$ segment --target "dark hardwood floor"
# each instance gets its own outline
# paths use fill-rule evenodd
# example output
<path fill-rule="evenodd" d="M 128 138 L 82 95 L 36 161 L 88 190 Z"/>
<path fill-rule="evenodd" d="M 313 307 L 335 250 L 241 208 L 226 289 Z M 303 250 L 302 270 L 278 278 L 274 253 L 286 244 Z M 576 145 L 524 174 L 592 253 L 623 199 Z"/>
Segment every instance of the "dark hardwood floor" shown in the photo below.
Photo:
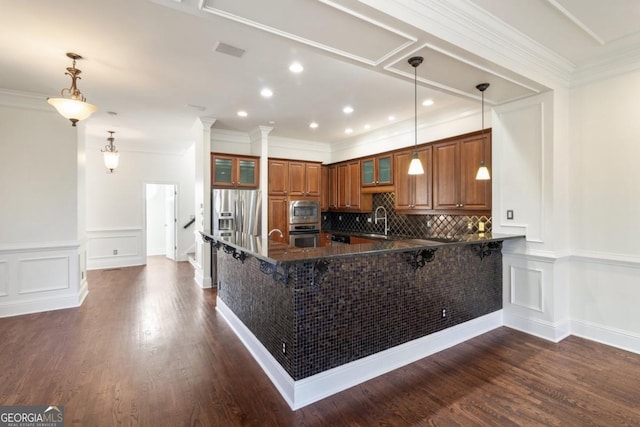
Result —
<path fill-rule="evenodd" d="M 168 426 L 196 425 L 205 426 L 599 426 L 640 425 L 640 356 L 572 336 L 557 345 L 504 327 L 294 412 L 288 406 L 215 309 L 215 290 L 201 290 L 195 285 L 191 266 L 152 256 L 147 266 L 89 272 L 90 294 L 81 308 L 0 319 L 0 405 L 64 405 L 66 425 L 98 426 L 117 425 Z"/>

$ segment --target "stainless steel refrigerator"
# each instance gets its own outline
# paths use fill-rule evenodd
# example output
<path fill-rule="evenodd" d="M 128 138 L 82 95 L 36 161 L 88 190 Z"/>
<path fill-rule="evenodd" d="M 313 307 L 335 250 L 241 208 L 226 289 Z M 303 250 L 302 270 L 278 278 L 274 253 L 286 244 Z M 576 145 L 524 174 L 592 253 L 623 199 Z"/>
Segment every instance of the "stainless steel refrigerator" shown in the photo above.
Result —
<path fill-rule="evenodd" d="M 261 194 L 260 190 L 213 189 L 211 201 L 212 204 L 211 215 L 212 220 L 211 229 L 214 234 L 231 238 L 235 238 L 239 232 L 245 235 L 260 237 L 262 231 Z M 212 273 L 212 284 L 217 287 L 217 261 L 215 251 L 212 251 L 211 269 Z"/>

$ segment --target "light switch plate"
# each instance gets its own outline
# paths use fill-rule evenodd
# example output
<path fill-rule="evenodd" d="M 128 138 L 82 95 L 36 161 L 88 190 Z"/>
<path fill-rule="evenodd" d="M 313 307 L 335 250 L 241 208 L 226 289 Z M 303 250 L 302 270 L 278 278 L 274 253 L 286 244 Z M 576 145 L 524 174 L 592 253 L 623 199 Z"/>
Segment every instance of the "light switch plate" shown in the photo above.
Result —
<path fill-rule="evenodd" d="M 507 220 L 513 220 L 514 218 L 514 211 L 512 210 L 507 210 L 506 216 Z"/>

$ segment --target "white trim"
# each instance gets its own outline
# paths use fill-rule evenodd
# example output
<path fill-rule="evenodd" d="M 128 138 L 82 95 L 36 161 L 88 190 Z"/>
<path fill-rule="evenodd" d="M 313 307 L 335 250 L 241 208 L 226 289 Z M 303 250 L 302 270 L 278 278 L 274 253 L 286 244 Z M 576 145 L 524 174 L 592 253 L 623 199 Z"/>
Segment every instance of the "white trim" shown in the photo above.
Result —
<path fill-rule="evenodd" d="M 409 342 L 326 371 L 301 380 L 295 381 L 288 375 L 276 360 L 221 299 L 217 298 L 216 309 L 229 324 L 238 337 L 270 379 L 293 411 L 334 394 L 453 346 L 497 328 L 503 325 L 503 314 L 501 310 L 444 330 Z"/>
<path fill-rule="evenodd" d="M 512 328 L 528 334 L 536 336 L 556 343 L 571 335 L 571 324 L 568 318 L 559 322 L 551 322 L 539 319 L 526 318 L 515 314 L 504 311 L 504 326 Z"/>
<path fill-rule="evenodd" d="M 310 46 L 356 61 L 372 66 L 376 66 L 383 62 L 390 57 L 416 42 L 416 38 L 361 14 L 327 0 L 319 0 L 324 4 L 361 20 L 388 32 L 393 33 L 406 41 L 388 51 L 378 58 L 366 58 L 320 42 L 303 37 L 235 14 L 215 7 L 208 4 L 210 0 L 202 0 L 200 3 L 200 10 L 267 32 L 279 36 Z"/>
<path fill-rule="evenodd" d="M 580 320 L 571 320 L 571 330 L 573 335 L 614 347 L 640 354 L 640 335 L 615 328 L 605 326 L 591 322 Z"/>
<path fill-rule="evenodd" d="M 83 243 L 75 241 L 76 242 L 55 242 L 33 243 L 24 243 L 5 245 L 0 245 L 0 254 L 5 253 L 34 252 L 42 251 L 71 250 L 77 250 Z"/>
<path fill-rule="evenodd" d="M 609 265 L 628 268 L 640 268 L 640 256 L 629 255 L 625 254 L 605 252 L 585 251 L 576 251 L 571 257 L 572 261 L 584 263 L 593 263 Z"/>
<path fill-rule="evenodd" d="M 555 0 L 547 0 L 548 3 L 554 7 L 561 13 L 595 41 L 601 45 L 605 45 L 605 41 L 600 37 L 584 23 L 580 20 L 573 14 Z"/>

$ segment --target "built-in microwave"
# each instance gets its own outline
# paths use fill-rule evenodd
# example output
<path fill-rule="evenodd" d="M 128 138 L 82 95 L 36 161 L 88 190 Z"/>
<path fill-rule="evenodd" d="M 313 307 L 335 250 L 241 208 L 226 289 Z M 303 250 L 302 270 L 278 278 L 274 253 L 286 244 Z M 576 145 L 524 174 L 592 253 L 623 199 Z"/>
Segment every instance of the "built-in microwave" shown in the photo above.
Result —
<path fill-rule="evenodd" d="M 289 224 L 316 224 L 320 222 L 320 204 L 318 201 L 300 200 L 292 200 L 289 204 Z"/>

